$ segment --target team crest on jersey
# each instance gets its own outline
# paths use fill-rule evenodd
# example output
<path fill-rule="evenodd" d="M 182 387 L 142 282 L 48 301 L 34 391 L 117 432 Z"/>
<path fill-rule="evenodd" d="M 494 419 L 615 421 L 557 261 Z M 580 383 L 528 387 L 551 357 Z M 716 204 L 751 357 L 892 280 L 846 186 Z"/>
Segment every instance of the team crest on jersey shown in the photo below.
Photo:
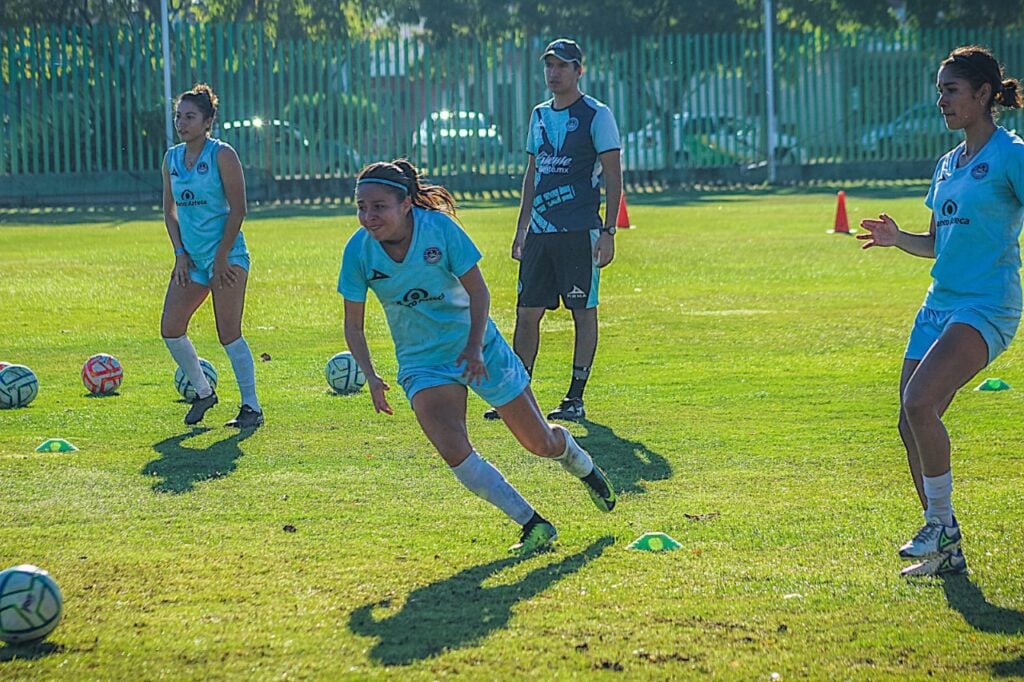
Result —
<path fill-rule="evenodd" d="M 989 171 L 989 165 L 986 163 L 980 163 L 973 167 L 971 171 L 971 176 L 974 178 L 979 180 L 985 177 Z"/>
<path fill-rule="evenodd" d="M 570 117 L 566 123 L 566 132 L 572 132 L 578 129 L 580 124 L 579 120 L 574 117 Z"/>
<path fill-rule="evenodd" d="M 423 254 L 424 261 L 429 264 L 436 264 L 442 259 L 442 251 L 438 247 L 431 246 L 426 249 Z"/>
<path fill-rule="evenodd" d="M 197 174 L 206 174 L 209 170 L 209 165 L 204 161 L 202 161 L 197 164 L 196 169 Z"/>

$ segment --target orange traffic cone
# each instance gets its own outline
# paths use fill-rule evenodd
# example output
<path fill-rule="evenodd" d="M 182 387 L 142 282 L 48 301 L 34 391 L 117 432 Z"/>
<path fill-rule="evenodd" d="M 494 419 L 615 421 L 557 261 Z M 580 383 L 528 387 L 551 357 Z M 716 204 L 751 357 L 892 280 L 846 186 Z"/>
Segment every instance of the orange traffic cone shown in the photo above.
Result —
<path fill-rule="evenodd" d="M 848 217 L 846 208 L 845 197 L 845 192 L 841 190 L 837 194 L 837 206 L 833 229 L 826 231 L 830 234 L 842 234 L 849 235 L 855 233 L 849 229 Z"/>
<path fill-rule="evenodd" d="M 624 191 L 620 196 L 620 200 L 617 214 L 616 225 L 616 229 L 629 229 L 634 227 L 630 222 L 628 215 L 625 195 Z"/>

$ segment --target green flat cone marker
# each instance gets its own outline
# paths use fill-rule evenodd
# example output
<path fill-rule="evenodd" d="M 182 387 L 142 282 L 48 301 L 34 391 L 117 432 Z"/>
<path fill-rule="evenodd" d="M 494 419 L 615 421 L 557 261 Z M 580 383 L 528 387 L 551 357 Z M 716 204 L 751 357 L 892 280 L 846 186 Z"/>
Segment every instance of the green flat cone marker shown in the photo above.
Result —
<path fill-rule="evenodd" d="M 986 378 L 982 383 L 977 386 L 975 390 L 980 391 L 996 391 L 1007 390 L 1011 389 L 1010 385 L 1000 378 Z"/>
<path fill-rule="evenodd" d="M 627 546 L 627 549 L 631 549 L 654 552 L 679 549 L 682 545 L 672 537 L 662 532 L 648 532 L 635 540 Z"/>
<path fill-rule="evenodd" d="M 79 449 L 68 441 L 60 438 L 52 438 L 46 440 L 36 448 L 36 452 L 67 452 L 76 451 Z"/>

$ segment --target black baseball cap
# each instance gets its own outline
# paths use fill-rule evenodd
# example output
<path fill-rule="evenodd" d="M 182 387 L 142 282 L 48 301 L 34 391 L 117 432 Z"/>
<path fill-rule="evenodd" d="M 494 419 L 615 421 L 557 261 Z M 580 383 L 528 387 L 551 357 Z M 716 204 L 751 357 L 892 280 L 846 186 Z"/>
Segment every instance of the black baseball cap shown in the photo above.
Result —
<path fill-rule="evenodd" d="M 542 59 L 549 55 L 553 55 L 565 62 L 575 62 L 582 66 L 583 56 L 582 50 L 576 42 L 570 39 L 564 38 L 559 38 L 549 43 L 541 57 Z"/>

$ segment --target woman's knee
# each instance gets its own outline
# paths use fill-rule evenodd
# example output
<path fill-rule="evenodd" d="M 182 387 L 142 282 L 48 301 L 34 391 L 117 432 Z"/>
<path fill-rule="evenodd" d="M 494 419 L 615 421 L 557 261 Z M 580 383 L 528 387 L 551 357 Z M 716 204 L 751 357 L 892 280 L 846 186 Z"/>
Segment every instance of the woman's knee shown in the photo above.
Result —
<path fill-rule="evenodd" d="M 526 449 L 535 455 L 543 457 L 555 457 L 562 454 L 565 448 L 565 440 L 558 427 L 545 424 L 545 428 L 541 429 L 536 433 L 528 436 L 523 444 Z"/>

